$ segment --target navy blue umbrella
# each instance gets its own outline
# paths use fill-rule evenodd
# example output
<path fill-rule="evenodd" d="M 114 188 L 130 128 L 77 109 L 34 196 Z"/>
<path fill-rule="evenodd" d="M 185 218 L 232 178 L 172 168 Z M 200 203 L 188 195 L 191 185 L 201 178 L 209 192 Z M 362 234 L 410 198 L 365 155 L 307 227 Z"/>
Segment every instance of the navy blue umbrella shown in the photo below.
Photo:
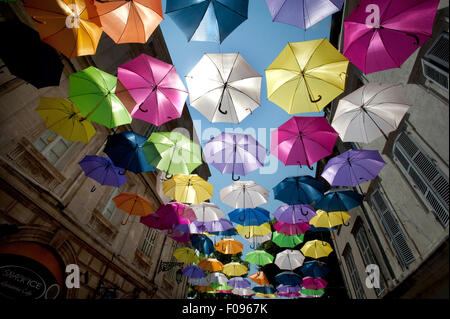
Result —
<path fill-rule="evenodd" d="M 277 293 L 276 289 L 272 288 L 273 287 L 263 286 L 257 286 L 253 288 L 253 292 L 261 294 L 266 295 L 276 294 Z"/>
<path fill-rule="evenodd" d="M 329 273 L 329 269 L 326 265 L 325 263 L 317 261 L 318 260 L 312 260 L 314 261 L 305 262 L 300 269 L 302 273 L 306 276 L 316 278 L 321 278 L 328 274 Z"/>
<path fill-rule="evenodd" d="M 239 234 L 235 228 L 232 228 L 224 231 L 210 232 L 208 232 L 212 235 L 221 236 L 226 237 L 239 235 Z"/>
<path fill-rule="evenodd" d="M 258 226 L 262 224 L 270 221 L 270 212 L 260 207 L 255 207 L 257 208 L 241 209 L 243 208 L 234 210 L 228 214 L 231 221 L 244 226 Z"/>
<path fill-rule="evenodd" d="M 302 282 L 302 278 L 297 274 L 293 272 L 289 271 L 285 271 L 278 274 L 275 277 L 276 282 L 281 283 L 279 284 L 291 286 L 300 285 Z"/>
<path fill-rule="evenodd" d="M 316 203 L 315 208 L 320 209 L 327 212 L 348 211 L 351 209 L 361 205 L 363 201 L 364 196 L 356 192 L 348 190 L 343 191 L 330 191 L 323 195 L 321 199 Z"/>
<path fill-rule="evenodd" d="M 194 248 L 195 248 L 205 255 L 208 255 L 214 252 L 215 248 L 213 243 L 211 239 L 207 236 L 203 234 L 192 234 L 191 237 L 191 242 Z"/>
<path fill-rule="evenodd" d="M 315 227 L 311 225 L 311 228 L 308 229 L 308 232 L 328 232 L 333 231 L 338 229 L 338 226 L 333 227 L 331 228 Z"/>
<path fill-rule="evenodd" d="M 287 177 L 281 182 L 273 188 L 275 199 L 279 200 L 285 203 L 290 205 L 301 204 L 311 204 L 322 198 L 324 192 L 325 186 L 323 182 L 317 180 L 310 176 L 296 176 L 292 177 Z"/>

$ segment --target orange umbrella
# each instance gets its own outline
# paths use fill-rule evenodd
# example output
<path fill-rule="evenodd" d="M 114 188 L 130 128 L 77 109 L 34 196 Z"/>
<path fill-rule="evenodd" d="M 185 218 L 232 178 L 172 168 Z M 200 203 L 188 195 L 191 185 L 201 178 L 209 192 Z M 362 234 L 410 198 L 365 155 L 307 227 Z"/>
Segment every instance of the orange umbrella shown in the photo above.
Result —
<path fill-rule="evenodd" d="M 130 215 L 145 216 L 153 213 L 153 208 L 151 204 L 148 200 L 141 196 L 137 194 L 128 193 L 124 192 L 113 198 L 117 208 L 121 209 L 129 214 L 124 222 L 122 222 L 122 226 L 126 224 Z"/>
<path fill-rule="evenodd" d="M 131 0 L 103 1 L 97 0 L 95 3 L 103 29 L 116 43 L 146 43 L 148 39 L 163 19 L 161 0 Z"/>
<path fill-rule="evenodd" d="M 265 285 L 270 286 L 270 284 L 266 276 L 263 271 L 259 271 L 249 276 L 249 280 L 250 279 L 256 283 L 260 285 Z"/>
<path fill-rule="evenodd" d="M 24 5 L 25 8 L 33 20 L 42 41 L 48 44 L 69 58 L 73 58 L 78 56 L 91 55 L 95 54 L 102 33 L 101 24 L 95 6 L 88 0 L 27 0 Z"/>
<path fill-rule="evenodd" d="M 203 260 L 198 264 L 198 268 L 199 267 L 206 271 L 218 272 L 223 270 L 223 264 L 219 261 L 216 259 L 210 258 L 208 258 Z"/>
<path fill-rule="evenodd" d="M 225 239 L 216 243 L 215 246 L 216 250 L 224 254 L 236 254 L 242 251 L 243 251 L 243 246 L 240 242 L 233 239 Z"/>

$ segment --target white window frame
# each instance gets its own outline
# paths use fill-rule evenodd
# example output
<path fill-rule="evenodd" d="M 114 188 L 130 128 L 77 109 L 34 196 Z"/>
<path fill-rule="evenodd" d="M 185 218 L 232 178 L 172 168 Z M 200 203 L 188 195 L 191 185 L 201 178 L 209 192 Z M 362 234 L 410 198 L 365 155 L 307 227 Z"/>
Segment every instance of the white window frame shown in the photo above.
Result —
<path fill-rule="evenodd" d="M 119 188 L 114 188 L 114 189 L 111 193 L 104 207 L 101 212 L 102 216 L 105 218 L 114 225 L 117 227 L 118 223 L 113 221 L 116 219 L 118 213 L 120 213 L 113 200 L 114 197 L 121 193 L 124 187 L 124 185 L 123 185 Z M 115 208 L 111 214 L 106 214 L 106 213 L 111 206 Z M 122 213 L 120 217 L 122 217 Z"/>
<path fill-rule="evenodd" d="M 140 247 L 140 251 L 146 256 L 149 258 L 151 258 L 153 251 L 155 247 L 155 243 L 158 237 L 159 233 L 156 229 L 148 228 L 143 239 L 142 243 Z"/>

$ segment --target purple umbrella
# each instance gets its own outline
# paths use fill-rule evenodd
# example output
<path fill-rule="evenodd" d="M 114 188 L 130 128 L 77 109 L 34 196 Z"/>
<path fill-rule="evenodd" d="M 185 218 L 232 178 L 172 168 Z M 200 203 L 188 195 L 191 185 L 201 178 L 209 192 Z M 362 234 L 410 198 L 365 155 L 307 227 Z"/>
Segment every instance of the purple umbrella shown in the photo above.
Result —
<path fill-rule="evenodd" d="M 233 228 L 234 227 L 231 221 L 227 219 L 222 219 L 216 221 L 204 222 L 206 228 L 208 232 L 219 232 L 228 230 Z"/>
<path fill-rule="evenodd" d="M 108 158 L 92 155 L 86 155 L 79 163 L 85 174 L 89 177 L 100 183 L 102 185 L 106 185 L 119 187 L 128 181 L 125 176 L 124 170 L 115 166 L 112 161 Z M 92 192 L 96 190 L 94 185 L 91 190 Z"/>
<path fill-rule="evenodd" d="M 287 285 L 281 285 L 277 286 L 277 292 L 290 293 L 300 293 L 300 292 L 302 289 L 303 288 L 298 285 L 293 286 Z"/>
<path fill-rule="evenodd" d="M 289 224 L 308 223 L 310 219 L 316 216 L 315 209 L 310 205 L 291 205 L 283 204 L 274 212 L 274 216 L 278 221 Z"/>
<path fill-rule="evenodd" d="M 341 10 L 344 0 L 265 0 L 274 21 L 296 26 L 305 30 L 329 16 Z"/>
<path fill-rule="evenodd" d="M 234 181 L 238 181 L 241 177 L 235 178 L 235 174 L 241 175 L 245 175 L 263 166 L 266 155 L 266 149 L 255 140 L 251 135 L 234 133 L 222 133 L 205 144 L 204 151 L 206 162 L 212 165 L 219 170 L 222 174 L 226 173 L 231 174 Z"/>
<path fill-rule="evenodd" d="M 193 266 L 192 265 L 188 266 L 182 270 L 183 275 L 188 276 L 186 277 L 198 279 L 206 277 L 204 270 L 197 266 Z"/>
<path fill-rule="evenodd" d="M 232 287 L 235 288 L 250 288 L 251 284 L 248 280 L 241 277 L 235 277 L 231 279 L 230 279 L 227 284 Z"/>

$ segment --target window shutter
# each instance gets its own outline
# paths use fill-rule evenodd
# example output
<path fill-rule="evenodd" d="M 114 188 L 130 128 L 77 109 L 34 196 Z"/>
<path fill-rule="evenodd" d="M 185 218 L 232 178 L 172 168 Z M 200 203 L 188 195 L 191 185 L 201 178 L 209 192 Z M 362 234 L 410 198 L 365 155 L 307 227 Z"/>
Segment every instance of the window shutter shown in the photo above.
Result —
<path fill-rule="evenodd" d="M 448 72 L 445 71 L 424 59 L 422 59 L 422 67 L 424 76 L 429 80 L 444 89 L 448 91 L 449 89 L 449 76 Z"/>
<path fill-rule="evenodd" d="M 449 37 L 448 33 L 441 33 L 430 48 L 425 55 L 426 58 L 448 69 L 449 67 Z"/>

